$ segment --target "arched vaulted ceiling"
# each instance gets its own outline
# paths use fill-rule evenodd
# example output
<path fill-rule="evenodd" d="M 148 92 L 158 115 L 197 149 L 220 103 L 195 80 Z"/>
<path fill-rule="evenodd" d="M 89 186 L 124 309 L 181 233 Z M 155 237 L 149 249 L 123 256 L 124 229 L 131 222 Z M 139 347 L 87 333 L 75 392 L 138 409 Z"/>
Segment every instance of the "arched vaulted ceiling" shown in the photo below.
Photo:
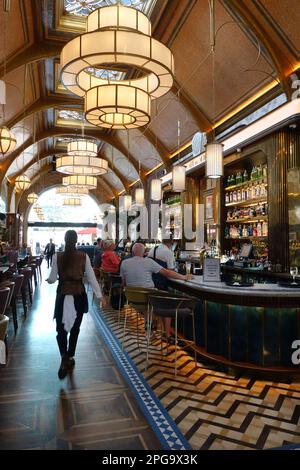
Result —
<path fill-rule="evenodd" d="M 152 121 L 148 127 L 128 133 L 123 131 L 106 131 L 86 125 L 85 135 L 97 139 L 99 146 L 99 154 L 110 161 L 110 171 L 100 184 L 106 188 L 105 197 L 110 198 L 132 185 L 140 176 L 144 183 L 147 174 L 161 162 L 168 171 L 172 165 L 171 158 L 178 149 L 177 128 L 179 120 L 181 129 L 180 146 L 189 143 L 196 131 L 210 132 L 214 123 L 224 129 L 224 121 L 231 124 L 243 115 L 245 106 L 252 100 L 257 107 L 269 97 L 285 92 L 287 99 L 291 98 L 291 74 L 297 72 L 299 67 L 300 43 L 299 29 L 300 15 L 298 0 L 216 0 L 215 113 L 212 104 L 212 56 L 210 46 L 210 19 L 209 0 L 131 0 L 150 17 L 153 25 L 153 36 L 170 47 L 175 57 L 175 79 L 173 88 L 168 94 L 153 103 Z M 43 181 L 47 185 L 47 178 L 54 178 L 51 162 L 54 156 L 63 153 L 68 139 L 82 133 L 82 100 L 66 91 L 59 81 L 59 54 L 65 43 L 84 31 L 86 14 L 90 2 L 63 0 L 11 0 L 9 12 L 0 11 L 0 36 L 1 52 L 0 75 L 7 83 L 7 103 L 2 120 L 17 136 L 17 148 L 10 156 L 0 159 L 0 182 L 4 183 L 7 178 L 12 185 L 17 175 L 25 171 L 38 182 L 40 167 L 44 168 Z M 107 4 L 106 0 L 93 0 L 92 6 Z"/>

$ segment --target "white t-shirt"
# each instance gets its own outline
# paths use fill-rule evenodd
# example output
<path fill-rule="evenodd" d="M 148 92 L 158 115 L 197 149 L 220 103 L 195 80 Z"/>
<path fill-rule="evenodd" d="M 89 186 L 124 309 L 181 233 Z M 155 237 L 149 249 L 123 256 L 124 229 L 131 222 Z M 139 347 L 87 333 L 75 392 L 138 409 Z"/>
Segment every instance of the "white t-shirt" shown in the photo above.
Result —
<path fill-rule="evenodd" d="M 163 244 L 161 244 L 157 247 L 156 252 L 156 259 L 163 261 L 167 263 L 167 268 L 173 270 L 175 269 L 175 257 L 173 251 Z M 155 247 L 152 247 L 147 257 L 154 258 L 154 251 Z"/>
<path fill-rule="evenodd" d="M 154 288 L 154 284 L 152 278 L 152 274 L 157 273 L 164 268 L 150 258 L 145 258 L 136 256 L 123 261 L 120 268 L 120 274 L 125 282 L 126 286 L 139 287 L 150 288 Z"/>

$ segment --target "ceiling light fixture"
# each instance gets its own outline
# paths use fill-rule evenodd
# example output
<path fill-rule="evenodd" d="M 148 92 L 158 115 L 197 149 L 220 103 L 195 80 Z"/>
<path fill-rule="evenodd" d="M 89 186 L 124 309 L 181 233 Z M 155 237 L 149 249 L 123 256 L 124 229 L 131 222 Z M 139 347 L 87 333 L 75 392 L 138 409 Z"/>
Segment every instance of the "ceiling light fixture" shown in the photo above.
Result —
<path fill-rule="evenodd" d="M 62 173 L 72 175 L 88 175 L 92 176 L 99 175 L 105 175 L 108 171 L 108 162 L 100 157 L 66 155 L 56 158 L 56 170 Z"/>
<path fill-rule="evenodd" d="M 66 206 L 81 206 L 82 204 L 82 200 L 79 198 L 66 198 L 68 199 L 64 199 L 63 205 Z"/>
<path fill-rule="evenodd" d="M 73 187 L 63 186 L 61 187 L 57 187 L 56 190 L 56 194 L 69 195 L 88 195 L 89 193 L 89 192 L 88 188 L 82 187 Z"/>
<path fill-rule="evenodd" d="M 145 14 L 135 9 L 118 4 L 97 9 L 88 16 L 87 23 L 87 32 L 67 43 L 62 50 L 60 61 L 62 69 L 61 78 L 63 85 L 70 91 L 79 96 L 85 97 L 85 116 L 88 121 L 97 126 L 115 129 L 128 129 L 143 126 L 150 121 L 150 111 L 151 99 L 156 99 L 166 94 L 171 88 L 173 84 L 174 68 L 174 60 L 173 55 L 169 48 L 151 36 L 152 32 L 151 23 Z M 110 79 L 103 78 L 91 73 L 91 69 L 97 70 L 102 68 L 108 70 L 125 69 L 129 71 L 138 72 L 139 78 L 128 80 L 120 79 L 112 83 Z"/>
<path fill-rule="evenodd" d="M 13 133 L 6 127 L 1 126 L 3 127 L 0 127 L 0 153 L 4 156 L 10 153 L 15 149 L 17 141 Z"/>
<path fill-rule="evenodd" d="M 36 203 L 38 199 L 38 195 L 35 193 L 30 193 L 27 198 L 27 200 L 30 204 L 34 204 Z"/>
<path fill-rule="evenodd" d="M 22 191 L 26 190 L 30 187 L 31 183 L 29 178 L 24 174 L 19 176 L 18 176 L 15 181 L 15 186 L 17 190 Z"/>
<path fill-rule="evenodd" d="M 81 175 L 72 175 L 64 177 L 62 182 L 64 186 L 79 187 L 84 187 L 88 189 L 96 189 L 97 187 L 97 178 L 93 176 Z"/>

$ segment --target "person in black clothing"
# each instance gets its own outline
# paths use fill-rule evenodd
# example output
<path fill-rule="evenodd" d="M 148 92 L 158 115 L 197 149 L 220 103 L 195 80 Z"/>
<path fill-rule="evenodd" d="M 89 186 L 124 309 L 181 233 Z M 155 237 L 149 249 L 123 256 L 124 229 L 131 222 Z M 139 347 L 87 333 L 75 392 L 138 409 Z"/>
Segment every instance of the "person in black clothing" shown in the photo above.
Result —
<path fill-rule="evenodd" d="M 46 246 L 45 251 L 45 253 L 47 261 L 47 266 L 48 268 L 52 266 L 52 262 L 53 256 L 55 253 L 55 246 L 51 238 L 50 241 Z"/>

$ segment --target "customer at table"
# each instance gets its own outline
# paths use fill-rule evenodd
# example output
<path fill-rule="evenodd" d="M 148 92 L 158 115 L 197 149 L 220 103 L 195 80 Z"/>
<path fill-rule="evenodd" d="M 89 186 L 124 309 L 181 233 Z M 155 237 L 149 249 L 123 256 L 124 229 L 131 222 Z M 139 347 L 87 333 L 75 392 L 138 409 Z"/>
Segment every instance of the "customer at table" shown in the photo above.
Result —
<path fill-rule="evenodd" d="M 161 244 L 160 244 L 155 247 L 151 248 L 148 254 L 148 257 L 157 260 L 161 261 L 165 263 L 166 263 L 167 270 L 168 269 L 174 270 L 175 268 L 175 258 L 174 253 L 171 248 L 173 244 L 173 240 L 171 238 L 169 239 L 163 239 Z"/>
<path fill-rule="evenodd" d="M 101 266 L 104 272 L 113 273 L 117 273 L 119 270 L 120 263 L 120 259 L 114 250 L 115 250 L 115 244 L 113 240 L 105 240 L 103 244 L 103 253 L 101 259 Z"/>
<path fill-rule="evenodd" d="M 167 278 L 187 281 L 194 277 L 191 275 L 182 275 L 169 269 L 164 268 L 152 259 L 148 257 L 144 258 L 145 251 L 145 247 L 142 243 L 137 243 L 133 246 L 132 253 L 133 257 L 123 261 L 121 265 L 120 272 L 124 285 L 130 287 L 140 287 L 148 289 L 154 289 L 155 287 L 153 280 L 152 275 L 159 273 Z M 167 338 L 171 337 L 171 318 L 165 318 L 165 329 Z"/>
<path fill-rule="evenodd" d="M 99 270 L 101 266 L 101 262 L 103 251 L 103 242 L 101 238 L 99 237 L 95 245 L 94 252 L 93 264 L 94 270 L 96 276 L 99 276 Z"/>

